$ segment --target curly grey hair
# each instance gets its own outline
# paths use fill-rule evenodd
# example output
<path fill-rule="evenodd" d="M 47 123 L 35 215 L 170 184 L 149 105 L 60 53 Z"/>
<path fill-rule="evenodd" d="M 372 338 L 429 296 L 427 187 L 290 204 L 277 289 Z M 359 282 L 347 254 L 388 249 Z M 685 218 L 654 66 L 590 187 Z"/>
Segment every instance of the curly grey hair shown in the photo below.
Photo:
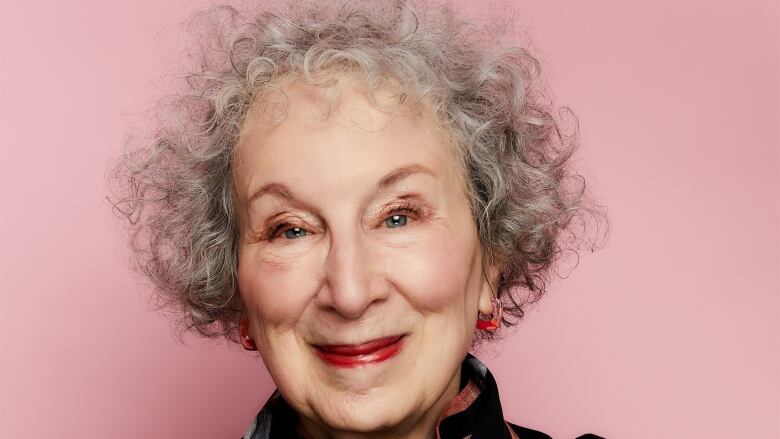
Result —
<path fill-rule="evenodd" d="M 198 50 L 188 54 L 197 64 L 187 76 L 182 90 L 161 101 L 154 114 L 158 121 L 143 141 L 131 137 L 110 177 L 114 193 L 109 199 L 120 217 L 127 219 L 133 267 L 147 277 L 159 292 L 162 307 L 174 306 L 186 327 L 206 337 L 223 336 L 234 342 L 243 305 L 236 284 L 238 231 L 234 214 L 233 158 L 244 121 L 254 99 L 282 78 L 294 74 L 316 84 L 318 74 L 337 68 L 363 73 L 369 90 L 390 78 L 427 103 L 452 137 L 462 169 L 486 263 L 501 267 L 496 293 L 504 304 L 506 326 L 521 320 L 526 306 L 542 297 L 553 266 L 564 250 L 579 248 L 588 218 L 606 219 L 601 208 L 589 200 L 582 177 L 570 170 L 570 159 L 578 143 L 576 121 L 572 134 L 564 135 L 539 85 L 539 63 L 526 49 L 500 44 L 496 34 L 464 24 L 451 7 L 435 7 L 390 0 L 382 2 L 343 1 L 325 6 L 296 1 L 280 14 L 254 7 L 215 6 L 194 14 L 188 23 L 203 31 L 196 33 Z"/>

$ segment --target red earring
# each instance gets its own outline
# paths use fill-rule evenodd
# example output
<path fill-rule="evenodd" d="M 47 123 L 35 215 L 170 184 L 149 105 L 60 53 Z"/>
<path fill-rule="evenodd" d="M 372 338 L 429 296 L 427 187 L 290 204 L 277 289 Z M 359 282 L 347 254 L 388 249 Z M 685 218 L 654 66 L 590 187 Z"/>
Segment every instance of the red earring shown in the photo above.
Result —
<path fill-rule="evenodd" d="M 244 349 L 251 351 L 256 351 L 257 350 L 255 342 L 251 338 L 248 333 L 249 332 L 248 325 L 248 319 L 245 318 L 241 320 L 239 328 L 240 336 L 241 343 Z"/>
<path fill-rule="evenodd" d="M 478 318 L 477 323 L 477 328 L 481 330 L 494 331 L 500 327 L 502 323 L 502 318 L 503 306 L 501 301 L 495 297 L 491 297 L 491 301 L 493 308 L 490 318 L 490 320 L 486 320 Z"/>

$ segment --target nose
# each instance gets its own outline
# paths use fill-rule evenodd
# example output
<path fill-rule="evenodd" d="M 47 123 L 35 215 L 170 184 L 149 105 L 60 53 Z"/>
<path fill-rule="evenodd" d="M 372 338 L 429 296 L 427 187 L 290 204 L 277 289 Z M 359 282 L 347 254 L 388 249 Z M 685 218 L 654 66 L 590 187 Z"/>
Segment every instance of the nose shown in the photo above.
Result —
<path fill-rule="evenodd" d="M 358 318 L 364 314 L 369 307 L 386 299 L 388 288 L 381 275 L 382 268 L 381 259 L 365 237 L 355 233 L 337 236 L 331 233 L 331 244 L 325 265 L 325 280 L 317 294 L 316 303 L 348 319 Z"/>

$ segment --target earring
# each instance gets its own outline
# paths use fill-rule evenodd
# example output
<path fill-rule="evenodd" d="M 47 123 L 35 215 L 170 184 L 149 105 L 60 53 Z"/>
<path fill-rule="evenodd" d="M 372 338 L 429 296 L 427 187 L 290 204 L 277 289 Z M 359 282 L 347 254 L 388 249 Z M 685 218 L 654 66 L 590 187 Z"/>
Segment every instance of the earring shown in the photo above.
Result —
<path fill-rule="evenodd" d="M 257 351 L 256 345 L 254 341 L 249 335 L 248 325 L 248 319 L 245 318 L 241 320 L 239 328 L 240 336 L 241 343 L 244 349 L 251 351 Z"/>
<path fill-rule="evenodd" d="M 477 324 L 477 328 L 481 330 L 494 331 L 500 327 L 502 323 L 502 318 L 503 306 L 501 301 L 495 297 L 491 297 L 491 302 L 493 306 L 492 312 L 489 320 L 479 319 L 478 317 Z"/>

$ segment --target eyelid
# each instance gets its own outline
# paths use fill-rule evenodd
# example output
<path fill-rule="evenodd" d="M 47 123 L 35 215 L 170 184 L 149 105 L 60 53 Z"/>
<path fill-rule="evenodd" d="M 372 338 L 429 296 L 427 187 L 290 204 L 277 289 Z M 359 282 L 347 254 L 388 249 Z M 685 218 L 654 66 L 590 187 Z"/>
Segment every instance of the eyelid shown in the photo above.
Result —
<path fill-rule="evenodd" d="M 307 231 L 308 233 L 308 230 L 295 224 L 296 217 L 288 217 L 277 221 L 278 222 L 269 221 L 270 225 L 261 235 L 261 239 L 265 241 L 273 241 L 278 239 L 278 234 L 285 231 L 289 228 L 295 228 L 297 227 Z"/>
<path fill-rule="evenodd" d="M 411 200 L 405 199 L 398 203 L 390 206 L 386 209 L 380 214 L 382 221 L 386 219 L 390 213 L 401 211 L 409 212 L 414 213 L 418 215 L 423 215 L 426 211 L 425 207 L 421 203 L 415 202 Z"/>

